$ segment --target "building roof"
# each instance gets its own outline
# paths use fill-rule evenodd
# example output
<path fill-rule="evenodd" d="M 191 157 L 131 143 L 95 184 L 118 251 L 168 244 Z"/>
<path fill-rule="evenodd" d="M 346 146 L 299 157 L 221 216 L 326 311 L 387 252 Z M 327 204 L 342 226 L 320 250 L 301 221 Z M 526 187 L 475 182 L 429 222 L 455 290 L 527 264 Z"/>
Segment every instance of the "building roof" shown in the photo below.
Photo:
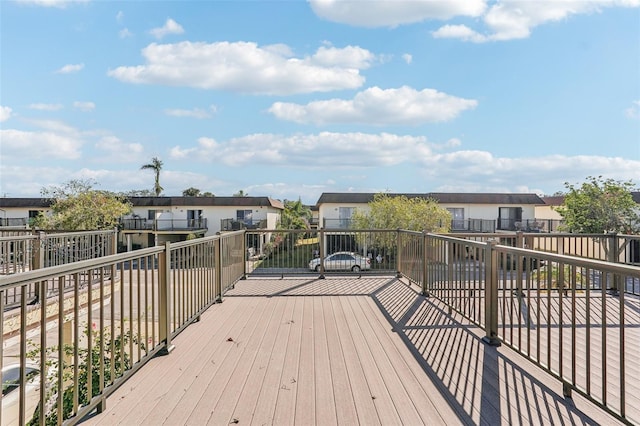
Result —
<path fill-rule="evenodd" d="M 9 208 L 48 208 L 51 204 L 50 199 L 44 198 L 18 198 L 0 197 L 0 208 L 6 207 Z"/>
<path fill-rule="evenodd" d="M 161 207 L 184 206 L 226 206 L 253 207 L 257 206 L 272 207 L 278 209 L 284 209 L 283 202 L 267 197 L 188 197 L 177 196 L 175 197 L 128 197 L 134 207 Z M 44 198 L 0 198 L 0 208 L 4 207 L 11 208 L 45 208 L 50 207 L 50 199 Z"/>
<path fill-rule="evenodd" d="M 562 196 L 551 196 L 541 197 L 545 205 L 558 206 L 563 205 L 565 196 L 561 195 Z M 638 204 L 640 204 L 640 191 L 632 191 L 631 193 L 633 201 Z"/>
<path fill-rule="evenodd" d="M 562 195 L 560 196 L 546 196 L 542 197 L 542 199 L 545 205 L 554 206 L 559 206 L 563 204 L 564 202 L 564 198 L 566 198 Z"/>
<path fill-rule="evenodd" d="M 389 193 L 388 196 L 405 196 L 408 198 L 415 198 L 434 199 L 440 203 L 453 204 L 516 204 L 520 205 L 525 204 L 544 204 L 543 200 L 536 194 L 516 193 Z M 318 200 L 317 205 L 325 203 L 354 204 L 365 204 L 374 200 L 375 193 L 323 193 Z"/>
<path fill-rule="evenodd" d="M 242 197 L 221 197 L 217 196 L 211 197 L 191 197 L 177 196 L 175 197 L 129 197 L 134 207 L 140 207 L 147 206 L 151 207 L 180 206 L 226 206 L 249 207 L 261 206 L 262 207 L 271 207 L 283 210 L 284 206 L 281 201 L 273 199 L 269 197 L 250 196 Z"/>

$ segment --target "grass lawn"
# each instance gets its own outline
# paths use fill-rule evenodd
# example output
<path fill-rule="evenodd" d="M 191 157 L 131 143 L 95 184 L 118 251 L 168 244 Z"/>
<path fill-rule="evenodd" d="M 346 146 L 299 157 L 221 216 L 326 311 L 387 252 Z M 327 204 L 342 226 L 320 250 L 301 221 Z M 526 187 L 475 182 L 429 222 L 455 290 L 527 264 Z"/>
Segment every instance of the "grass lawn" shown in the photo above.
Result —
<path fill-rule="evenodd" d="M 309 261 L 313 258 L 314 250 L 318 250 L 318 238 L 309 238 L 297 242 L 295 246 L 287 250 L 282 246 L 277 249 L 267 258 L 262 260 L 257 266 L 263 268 L 308 268 Z"/>

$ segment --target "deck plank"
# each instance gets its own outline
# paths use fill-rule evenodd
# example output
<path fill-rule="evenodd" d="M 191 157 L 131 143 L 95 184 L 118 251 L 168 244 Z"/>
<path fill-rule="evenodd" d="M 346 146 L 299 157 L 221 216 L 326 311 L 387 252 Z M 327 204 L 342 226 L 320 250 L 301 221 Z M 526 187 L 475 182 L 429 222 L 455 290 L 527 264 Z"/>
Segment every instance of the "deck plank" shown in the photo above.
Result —
<path fill-rule="evenodd" d="M 227 405 L 221 408 L 220 401 L 227 395 L 234 396 L 226 391 L 230 389 L 238 390 L 242 386 L 244 375 L 248 374 L 248 368 L 253 363 L 256 348 L 260 345 L 264 325 L 270 322 L 274 312 L 274 306 L 266 306 L 261 316 L 248 321 L 245 327 L 236 335 L 231 335 L 227 343 L 231 348 L 222 361 L 218 369 L 203 392 L 193 410 L 189 410 L 184 407 L 180 407 L 180 411 L 174 411 L 164 424 L 174 424 L 181 419 L 187 419 L 188 424 L 209 424 L 213 416 L 217 416 L 220 409 L 225 415 L 231 403 L 226 399 Z M 225 424 L 230 421 L 227 417 Z"/>
<path fill-rule="evenodd" d="M 344 360 L 351 390 L 351 394 L 359 424 L 368 425 L 377 425 L 381 424 L 377 409 L 372 398 L 372 393 L 366 378 L 364 365 L 361 362 L 357 352 L 355 344 L 348 326 L 348 322 L 341 299 L 339 298 L 331 298 L 331 306 L 335 320 L 334 324 L 337 331 L 337 335 Z"/>
<path fill-rule="evenodd" d="M 278 330 L 282 323 L 286 305 L 286 299 L 276 299 L 268 321 L 262 322 L 253 334 L 252 339 L 246 346 L 242 356 L 238 359 L 231 377 L 207 422 L 211 424 L 228 424 L 240 422 L 249 423 L 253 412 L 269 359 L 274 349 L 273 345 Z M 238 412 L 234 416 L 234 411 Z"/>
<path fill-rule="evenodd" d="M 282 349 L 287 347 L 295 322 L 294 317 L 295 308 L 297 301 L 295 298 L 287 299 L 287 305 L 284 313 L 282 319 L 285 325 L 278 328 L 274 343 L 268 362 L 262 383 L 259 389 L 254 410 L 250 417 L 248 411 L 241 404 L 234 413 L 234 417 L 240 419 L 251 418 L 251 424 L 260 425 L 265 425 L 272 424 L 278 394 L 284 385 L 283 382 L 283 374 L 286 355 L 287 351 Z"/>
<path fill-rule="evenodd" d="M 313 299 L 314 348 L 314 358 L 316 422 L 319 424 L 337 424 L 336 402 L 334 394 L 334 386 L 328 347 L 327 328 L 325 320 L 325 308 L 324 304 L 326 296 L 321 296 Z M 334 318 L 327 318 L 331 323 Z"/>
<path fill-rule="evenodd" d="M 468 425 L 523 424 L 617 424 L 616 420 L 575 394 L 573 404 L 562 398 L 560 382 L 505 345 L 497 349 L 481 342 L 483 331 L 433 298 L 421 297 L 417 288 L 390 277 L 342 278 L 304 279 L 252 279 L 239 282 L 221 304 L 215 305 L 174 339 L 176 348 L 169 356 L 154 358 L 108 399 L 106 412 L 84 420 L 86 424 L 143 424 L 154 425 L 251 423 L 257 425 L 393 424 Z M 561 347 L 558 316 L 552 317 L 550 327 L 527 328 L 525 319 L 530 312 L 521 313 L 513 306 L 514 320 L 506 323 L 504 330 L 512 343 L 542 354 L 544 360 L 548 350 L 554 356 L 554 369 L 562 346 L 564 370 L 570 372 L 570 350 L 575 350 L 577 382 L 586 382 L 586 331 L 578 327 L 573 349 L 569 329 L 564 329 Z M 601 355 L 597 353 L 605 334 L 607 339 L 607 356 L 618 359 L 616 327 L 590 332 L 590 375 L 592 390 L 600 386 Z M 607 398 L 613 405 L 620 368 L 613 362 L 607 364 L 609 377 Z M 629 380 L 626 394 L 628 411 L 638 404 L 638 381 Z M 616 319 L 610 312 L 619 301 L 605 297 L 590 301 L 594 311 L 601 302 L 607 303 L 608 322 Z M 548 307 L 556 315 L 560 314 L 552 299 L 528 300 L 535 311 L 537 303 L 545 313 Z M 626 346 L 640 341 L 638 326 L 625 329 Z M 627 374 L 638 375 L 638 369 L 627 360 Z M 591 323 L 600 321 L 592 312 Z"/>
<path fill-rule="evenodd" d="M 273 425 L 286 425 L 293 424 L 295 415 L 296 399 L 298 387 L 300 351 L 302 342 L 302 337 L 304 310 L 305 301 L 301 298 L 295 298 L 295 307 L 290 326 L 289 338 L 285 347 L 283 347 L 285 354 L 281 377 L 274 408 L 273 421 Z"/>

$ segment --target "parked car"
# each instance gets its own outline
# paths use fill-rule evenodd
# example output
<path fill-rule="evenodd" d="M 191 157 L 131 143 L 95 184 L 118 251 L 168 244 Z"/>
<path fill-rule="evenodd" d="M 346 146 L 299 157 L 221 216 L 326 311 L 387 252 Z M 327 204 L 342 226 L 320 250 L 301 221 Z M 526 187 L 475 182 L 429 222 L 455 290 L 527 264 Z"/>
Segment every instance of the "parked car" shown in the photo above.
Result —
<path fill-rule="evenodd" d="M 370 259 L 353 252 L 336 252 L 325 257 L 324 262 L 324 270 L 350 270 L 356 272 L 363 270 L 367 270 L 371 268 L 371 263 Z M 320 258 L 314 258 L 309 263 L 309 269 L 315 271 L 320 271 L 321 267 Z"/>
<path fill-rule="evenodd" d="M 15 425 L 19 424 L 19 402 L 20 394 L 19 389 L 21 385 L 20 380 L 20 364 L 11 364 L 2 368 L 2 426 Z M 25 399 L 25 423 L 30 421 L 39 403 L 40 391 L 40 372 L 37 366 L 27 364 L 26 368 Z"/>

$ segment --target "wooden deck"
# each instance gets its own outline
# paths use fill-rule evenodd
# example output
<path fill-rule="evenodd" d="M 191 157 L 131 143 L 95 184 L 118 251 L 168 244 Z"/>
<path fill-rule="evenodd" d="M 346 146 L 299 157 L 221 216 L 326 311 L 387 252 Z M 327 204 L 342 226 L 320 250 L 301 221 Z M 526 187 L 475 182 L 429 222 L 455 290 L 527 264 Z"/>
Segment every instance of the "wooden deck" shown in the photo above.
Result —
<path fill-rule="evenodd" d="M 322 280 L 312 278 L 278 279 L 261 278 L 242 281 L 227 295 L 224 302 L 209 309 L 198 322 L 190 326 L 174 339 L 175 349 L 171 354 L 151 360 L 107 400 L 107 410 L 86 420 L 85 424 L 161 425 L 240 424 L 270 425 L 397 424 L 413 425 L 580 424 L 617 424 L 615 420 L 576 395 L 573 400 L 562 398 L 562 384 L 508 348 L 487 346 L 481 341 L 482 331 L 452 314 L 434 299 L 420 296 L 417 289 L 397 279 L 388 277 L 346 278 L 333 277 Z"/>

